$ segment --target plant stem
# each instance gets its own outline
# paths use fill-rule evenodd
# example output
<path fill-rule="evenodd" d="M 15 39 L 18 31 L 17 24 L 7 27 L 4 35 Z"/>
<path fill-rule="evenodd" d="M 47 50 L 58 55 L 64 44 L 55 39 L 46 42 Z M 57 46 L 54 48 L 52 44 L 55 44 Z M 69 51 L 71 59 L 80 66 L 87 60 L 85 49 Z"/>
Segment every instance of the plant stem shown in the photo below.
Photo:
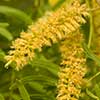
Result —
<path fill-rule="evenodd" d="M 97 73 L 92 77 L 88 80 L 88 82 L 92 80 L 99 75 L 100 75 L 100 72 Z"/>
<path fill-rule="evenodd" d="M 88 42 L 88 48 L 90 48 L 92 40 L 92 38 L 94 30 L 93 23 L 93 18 L 91 10 L 89 13 L 90 13 L 90 29 Z M 86 0 L 86 3 L 89 9 L 91 9 L 90 3 L 89 0 Z"/>

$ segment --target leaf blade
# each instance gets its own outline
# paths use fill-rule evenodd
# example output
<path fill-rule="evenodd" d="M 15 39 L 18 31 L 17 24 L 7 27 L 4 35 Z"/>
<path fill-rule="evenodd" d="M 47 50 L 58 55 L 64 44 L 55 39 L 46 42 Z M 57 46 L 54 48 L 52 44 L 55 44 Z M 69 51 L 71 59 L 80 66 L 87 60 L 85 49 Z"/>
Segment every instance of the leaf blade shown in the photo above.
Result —
<path fill-rule="evenodd" d="M 10 41 L 14 38 L 13 37 L 11 33 L 6 29 L 4 28 L 0 28 L 0 34 L 6 38 Z"/>
<path fill-rule="evenodd" d="M 30 100 L 30 96 L 29 96 L 28 92 L 25 87 L 20 80 L 19 82 L 18 80 L 18 84 L 16 85 L 18 85 L 18 89 L 23 100 Z"/>
<path fill-rule="evenodd" d="M 31 24 L 32 22 L 32 20 L 27 14 L 20 10 L 7 6 L 0 6 L 0 13 L 7 15 L 7 14 L 10 15 L 14 16 L 25 22 L 27 24 Z"/>

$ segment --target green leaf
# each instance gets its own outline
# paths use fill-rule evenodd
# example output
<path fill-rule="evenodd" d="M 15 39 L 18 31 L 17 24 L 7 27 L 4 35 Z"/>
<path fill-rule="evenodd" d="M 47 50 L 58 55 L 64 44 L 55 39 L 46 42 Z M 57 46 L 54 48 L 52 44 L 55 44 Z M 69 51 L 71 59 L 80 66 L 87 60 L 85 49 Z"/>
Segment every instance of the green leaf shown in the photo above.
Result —
<path fill-rule="evenodd" d="M 30 96 L 40 100 L 48 100 L 48 98 L 43 94 L 37 94 L 35 93 Z M 35 100 L 35 99 L 34 98 L 34 100 Z"/>
<path fill-rule="evenodd" d="M 98 100 L 100 99 L 92 93 L 92 92 L 87 89 L 86 90 L 87 95 L 88 95 L 92 98 Z"/>
<path fill-rule="evenodd" d="M 0 49 L 0 61 L 4 60 L 4 58 L 5 54 L 3 50 Z"/>
<path fill-rule="evenodd" d="M 57 80 L 44 75 L 45 76 L 41 75 L 34 75 L 30 76 L 24 77 L 20 80 L 24 82 L 22 83 L 34 82 L 32 81 L 45 82 L 46 83 L 54 86 L 57 82 Z"/>
<path fill-rule="evenodd" d="M 23 100 L 30 100 L 30 97 L 26 89 L 20 80 L 19 82 L 18 80 L 18 89 Z"/>
<path fill-rule="evenodd" d="M 57 77 L 58 77 L 59 66 L 58 65 L 51 62 L 47 60 L 41 59 L 36 59 L 38 58 L 34 59 L 33 60 L 31 63 L 32 66 L 35 67 L 40 67 L 45 69 L 49 71 L 54 75 Z"/>
<path fill-rule="evenodd" d="M 30 96 L 36 99 L 33 100 L 37 99 L 36 100 L 38 99 L 41 100 L 56 100 L 56 98 L 54 97 L 52 97 L 52 95 L 47 96 L 44 94 L 37 94 L 35 93 Z"/>
<path fill-rule="evenodd" d="M 100 99 L 100 86 L 97 84 L 96 84 L 93 90 L 94 90 L 96 94 Z"/>
<path fill-rule="evenodd" d="M 7 23 L 1 23 L 0 21 L 0 27 L 4 27 L 4 28 L 9 26 L 9 24 Z"/>
<path fill-rule="evenodd" d="M 83 47 L 84 49 L 87 57 L 95 61 L 98 65 L 99 67 L 100 65 L 100 59 L 94 54 L 92 52 L 87 46 L 84 42 Z"/>
<path fill-rule="evenodd" d="M 11 33 L 6 29 L 4 28 L 0 28 L 0 34 L 6 38 L 10 41 L 14 38 L 13 37 Z"/>
<path fill-rule="evenodd" d="M 19 95 L 13 94 L 10 96 L 14 99 L 12 100 L 21 100 L 21 97 Z"/>
<path fill-rule="evenodd" d="M 43 85 L 42 85 L 38 82 L 29 82 L 29 86 L 35 90 L 41 93 L 46 93 L 45 89 L 44 89 Z"/>
<path fill-rule="evenodd" d="M 7 15 L 11 15 L 18 18 L 23 21 L 27 24 L 31 24 L 32 23 L 32 19 L 25 13 L 22 11 L 11 7 L 5 6 L 0 6 L 0 13 Z"/>
<path fill-rule="evenodd" d="M 3 95 L 1 93 L 0 96 L 0 100 L 5 100 Z"/>

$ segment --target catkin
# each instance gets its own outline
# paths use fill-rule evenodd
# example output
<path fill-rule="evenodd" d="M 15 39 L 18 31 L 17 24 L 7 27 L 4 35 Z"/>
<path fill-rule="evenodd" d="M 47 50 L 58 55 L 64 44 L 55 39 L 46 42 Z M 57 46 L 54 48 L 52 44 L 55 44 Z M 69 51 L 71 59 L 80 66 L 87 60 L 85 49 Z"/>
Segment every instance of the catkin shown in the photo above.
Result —
<path fill-rule="evenodd" d="M 61 43 L 61 47 L 60 48 L 62 56 L 62 60 L 61 65 L 60 72 L 58 73 L 59 79 L 57 87 L 58 87 L 58 91 L 57 100 L 78 100 L 81 92 L 81 87 L 83 80 L 84 82 L 84 78 L 86 71 L 86 64 L 85 66 L 86 61 L 83 48 L 82 49 L 81 43 L 83 42 L 83 38 L 82 34 L 79 33 L 81 32 L 75 32 L 77 33 L 68 34 L 65 40 Z"/>
<path fill-rule="evenodd" d="M 80 4 L 79 0 L 74 0 L 74 2 L 68 6 L 65 2 L 57 11 L 49 13 L 43 17 L 41 18 L 35 23 L 29 26 L 27 32 L 21 32 L 20 38 L 18 38 L 14 41 L 12 43 L 11 50 L 9 52 L 9 56 L 8 54 L 5 58 L 7 61 L 6 67 L 12 62 L 16 64 L 16 65 L 15 69 L 18 70 L 23 68 L 28 62 L 30 60 L 35 57 L 35 53 L 34 50 L 37 49 L 40 51 L 41 51 L 43 46 L 46 45 L 47 45 L 51 46 L 53 42 L 54 43 L 55 43 L 65 38 L 66 38 L 67 34 L 69 34 L 76 31 L 80 26 L 80 24 L 84 23 L 86 22 L 84 18 L 84 17 L 88 15 L 86 5 L 84 4 L 80 5 Z"/>

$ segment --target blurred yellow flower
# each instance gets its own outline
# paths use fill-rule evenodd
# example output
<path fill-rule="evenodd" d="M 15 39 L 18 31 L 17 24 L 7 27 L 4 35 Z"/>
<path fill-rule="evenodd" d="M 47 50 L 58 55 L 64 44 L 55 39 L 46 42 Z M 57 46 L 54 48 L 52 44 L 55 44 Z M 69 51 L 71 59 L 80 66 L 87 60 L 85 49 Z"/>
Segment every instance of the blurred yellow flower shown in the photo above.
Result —
<path fill-rule="evenodd" d="M 50 5 L 52 6 L 56 5 L 59 0 L 49 0 Z"/>

